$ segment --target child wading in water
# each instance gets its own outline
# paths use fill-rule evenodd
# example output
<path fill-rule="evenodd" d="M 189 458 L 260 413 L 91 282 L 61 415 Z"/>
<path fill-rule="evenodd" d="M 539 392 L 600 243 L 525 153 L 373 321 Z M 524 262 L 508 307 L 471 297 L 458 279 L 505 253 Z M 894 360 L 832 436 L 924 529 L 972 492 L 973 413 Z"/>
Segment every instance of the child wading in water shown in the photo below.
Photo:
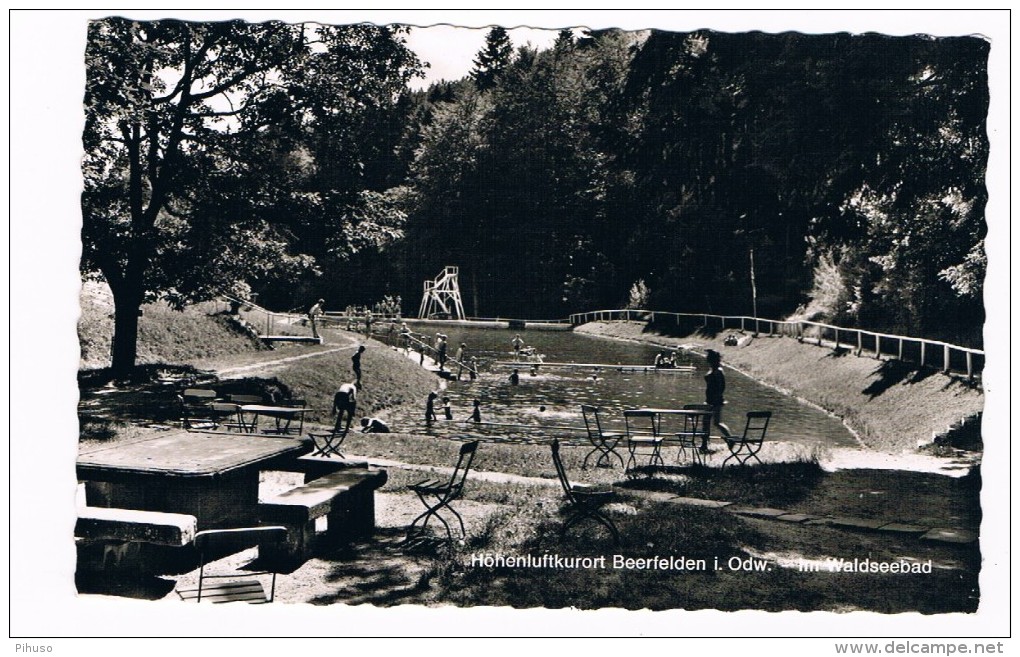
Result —
<path fill-rule="evenodd" d="M 425 418 L 426 423 L 430 423 L 433 421 L 437 420 L 435 409 L 435 401 L 438 396 L 436 392 L 429 392 L 426 403 Z"/>

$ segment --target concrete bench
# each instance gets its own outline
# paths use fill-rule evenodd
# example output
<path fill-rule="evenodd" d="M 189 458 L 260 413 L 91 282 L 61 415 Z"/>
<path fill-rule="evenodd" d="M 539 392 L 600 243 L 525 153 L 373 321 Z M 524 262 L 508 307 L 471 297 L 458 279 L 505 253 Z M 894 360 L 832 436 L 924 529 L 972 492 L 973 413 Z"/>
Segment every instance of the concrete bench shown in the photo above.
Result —
<path fill-rule="evenodd" d="M 169 547 L 180 547 L 192 544 L 197 530 L 197 520 L 193 515 L 126 509 L 94 507 L 79 507 L 75 530 L 78 547 L 78 566 L 81 571 L 141 570 L 146 561 L 140 548 L 141 543 Z"/>
<path fill-rule="evenodd" d="M 126 509 L 94 507 L 80 507 L 78 511 L 78 516 L 75 528 L 75 537 L 88 540 L 116 540 L 130 542 L 140 542 L 171 546 L 183 546 L 193 542 L 197 528 L 197 521 L 194 515 Z"/>
<path fill-rule="evenodd" d="M 305 561 L 311 556 L 313 543 L 315 539 L 316 519 L 325 516 L 327 525 L 325 541 L 330 548 L 342 545 L 351 538 L 370 535 L 375 528 L 374 491 L 387 482 L 387 471 L 367 468 L 348 468 L 319 477 L 303 485 L 263 500 L 259 505 L 260 523 L 287 526 L 288 539 L 285 545 L 265 545 L 260 547 L 260 553 L 272 558 L 288 561 Z"/>

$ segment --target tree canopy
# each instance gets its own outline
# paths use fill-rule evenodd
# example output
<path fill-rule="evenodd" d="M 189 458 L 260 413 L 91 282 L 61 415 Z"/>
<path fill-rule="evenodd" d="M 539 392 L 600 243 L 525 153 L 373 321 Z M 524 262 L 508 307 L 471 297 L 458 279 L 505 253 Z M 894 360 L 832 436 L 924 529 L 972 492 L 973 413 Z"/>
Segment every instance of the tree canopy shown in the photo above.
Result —
<path fill-rule="evenodd" d="M 467 313 L 478 316 L 546 317 L 643 301 L 660 310 L 803 317 L 979 345 L 982 325 L 988 42 L 978 38 L 888 37 L 877 35 L 562 30 L 549 50 L 513 45 L 505 28 L 491 28 L 466 77 L 412 93 L 406 84 L 422 67 L 403 42 L 404 27 L 360 25 L 139 22 L 111 19 L 91 23 L 87 53 L 83 270 L 105 276 L 117 300 L 117 364 L 132 362 L 139 303 L 158 296 L 180 305 L 229 289 L 258 292 L 273 308 L 292 308 L 320 296 L 337 305 L 370 303 L 389 293 L 416 300 L 422 282 L 447 265 L 460 265 Z"/>
<path fill-rule="evenodd" d="M 423 125 L 423 135 L 448 127 L 448 140 L 424 140 L 411 168 L 408 249 L 428 251 L 429 267 L 458 261 L 481 302 L 475 312 L 486 315 L 561 317 L 570 312 L 626 304 L 630 290 L 640 281 L 652 307 L 677 311 L 784 316 L 793 314 L 876 329 L 979 343 L 983 316 L 979 291 L 983 273 L 988 43 L 978 38 L 952 38 L 699 32 L 637 34 L 608 30 L 580 35 L 560 34 L 553 48 L 539 53 L 523 47 L 495 80 L 433 103 L 437 115 L 468 117 L 458 124 Z M 822 305 L 812 290 L 817 280 L 834 275 L 841 291 Z M 461 173 L 435 184 L 434 171 L 452 165 Z"/>
<path fill-rule="evenodd" d="M 362 127 L 380 107 L 391 105 L 420 64 L 400 39 L 401 28 L 244 22 L 198 23 L 171 21 L 139 22 L 115 18 L 90 22 L 86 54 L 83 220 L 83 271 L 100 273 L 110 285 L 116 304 L 113 369 L 128 372 L 134 365 L 138 310 L 143 301 L 162 296 L 175 305 L 207 297 L 216 290 L 245 289 L 260 281 L 291 281 L 303 271 L 314 271 L 316 259 L 334 248 L 321 234 L 356 231 L 357 209 L 365 207 L 362 182 L 365 154 L 359 148 Z"/>

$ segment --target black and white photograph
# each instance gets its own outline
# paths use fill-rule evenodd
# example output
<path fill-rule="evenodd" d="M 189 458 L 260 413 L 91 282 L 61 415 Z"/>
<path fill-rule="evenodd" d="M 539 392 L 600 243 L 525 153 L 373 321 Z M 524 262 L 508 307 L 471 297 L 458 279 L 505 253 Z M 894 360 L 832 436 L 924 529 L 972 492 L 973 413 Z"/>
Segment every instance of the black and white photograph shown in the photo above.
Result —
<path fill-rule="evenodd" d="M 941 652 L 938 638 L 959 637 L 956 652 L 1000 652 L 1009 632 L 1009 10 L 531 11 L 80 11 L 12 13 L 11 84 L 11 636 L 20 651 L 47 651 L 62 637 L 688 637 L 705 643 L 753 637 L 817 640 L 815 652 Z M 58 52 L 41 53 L 46 29 L 65 39 Z M 50 604 L 72 621 L 45 620 Z M 36 102 L 14 92 L 44 88 Z"/>

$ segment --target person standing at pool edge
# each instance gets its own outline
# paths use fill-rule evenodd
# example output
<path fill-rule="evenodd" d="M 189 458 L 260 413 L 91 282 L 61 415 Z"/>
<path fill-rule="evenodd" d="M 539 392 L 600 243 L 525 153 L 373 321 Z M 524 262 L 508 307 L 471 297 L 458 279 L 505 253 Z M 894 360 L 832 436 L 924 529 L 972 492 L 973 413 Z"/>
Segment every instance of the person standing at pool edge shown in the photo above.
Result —
<path fill-rule="evenodd" d="M 437 346 L 437 350 L 439 369 L 440 373 L 445 371 L 445 364 L 447 357 L 447 350 L 448 346 L 447 341 L 447 336 L 444 334 L 438 334 Z"/>
<path fill-rule="evenodd" d="M 521 334 L 516 334 L 511 343 L 512 349 L 514 353 L 514 360 L 517 361 L 520 359 L 521 350 L 524 346 L 524 342 L 520 335 Z"/>
<path fill-rule="evenodd" d="M 344 383 L 339 386 L 334 396 L 333 407 L 333 412 L 337 417 L 335 427 L 335 431 L 339 432 L 341 425 L 344 421 L 346 413 L 346 424 L 344 430 L 345 435 L 349 431 L 356 408 L 357 387 L 351 383 Z"/>
<path fill-rule="evenodd" d="M 425 415 L 425 421 L 427 424 L 437 420 L 435 409 L 435 401 L 438 396 L 436 392 L 430 391 L 427 397 Z"/>
<path fill-rule="evenodd" d="M 711 408 L 713 421 L 726 438 L 732 434 L 727 425 L 721 422 L 721 416 L 722 408 L 725 403 L 724 397 L 725 389 L 725 377 L 721 367 L 721 354 L 717 351 L 710 349 L 706 353 L 706 358 L 709 366 L 709 370 L 704 377 L 706 384 L 705 401 Z M 707 452 L 708 437 L 707 432 L 701 446 L 701 452 Z"/>
<path fill-rule="evenodd" d="M 462 342 L 459 347 L 456 353 L 455 358 L 457 362 L 458 366 L 458 370 L 456 378 L 459 381 L 463 372 L 465 368 L 464 357 L 465 359 L 465 352 L 467 345 Z"/>
<path fill-rule="evenodd" d="M 324 299 L 320 298 L 310 309 L 308 312 L 308 317 L 311 327 L 313 337 L 318 339 L 320 336 L 317 330 L 317 319 L 324 313 L 323 309 Z"/>
<path fill-rule="evenodd" d="M 364 345 L 360 345 L 356 351 L 352 356 L 352 367 L 356 377 L 355 385 L 359 390 L 361 387 L 362 372 L 361 369 L 361 358 L 366 349 Z"/>

